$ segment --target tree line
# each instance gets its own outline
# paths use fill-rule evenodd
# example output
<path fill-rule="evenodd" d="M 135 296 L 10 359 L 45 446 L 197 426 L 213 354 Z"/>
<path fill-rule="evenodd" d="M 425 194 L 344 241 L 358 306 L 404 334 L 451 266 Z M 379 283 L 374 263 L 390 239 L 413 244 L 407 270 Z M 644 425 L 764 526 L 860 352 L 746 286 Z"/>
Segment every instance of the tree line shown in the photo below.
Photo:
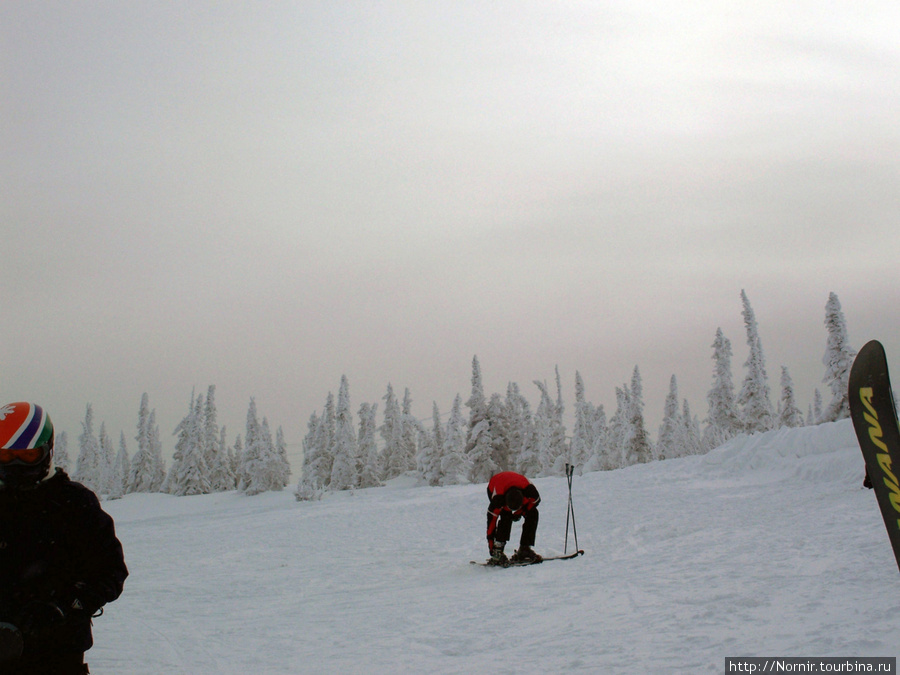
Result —
<path fill-rule="evenodd" d="M 735 392 L 731 361 L 733 353 L 730 341 L 719 327 L 712 344 L 713 380 L 707 395 L 708 412 L 702 424 L 686 400 L 679 399 L 677 378 L 673 373 L 656 442 L 652 442 L 645 422 L 642 377 L 636 365 L 630 381 L 616 388 L 616 410 L 608 417 L 604 407 L 587 401 L 581 373 L 575 373 L 574 429 L 569 437 L 563 420 L 565 408 L 558 368 L 554 392 L 544 381 L 534 381 L 541 399 L 534 411 L 517 383 L 509 383 L 505 394 L 485 394 L 478 355 L 473 358 L 470 397 L 466 400 L 467 416 L 463 415 L 461 396 L 455 398 L 446 424 L 435 401 L 430 426 L 412 415 L 410 391 L 405 390 L 401 403 L 390 384 L 384 397 L 383 423 L 376 427 L 377 404 L 363 403 L 358 412 L 358 427 L 353 422 L 347 377 L 342 377 L 337 400 L 329 392 L 323 411 L 311 414 L 303 444 L 303 469 L 295 493 L 298 500 L 318 499 L 326 491 L 376 486 L 412 471 L 430 486 L 485 482 L 497 471 L 514 470 L 529 476 L 564 475 L 566 464 L 573 464 L 578 472 L 618 469 L 630 465 L 706 452 L 737 435 L 839 420 L 849 416 L 847 381 L 855 353 L 849 344 L 845 320 L 837 295 L 831 292 L 825 308 L 826 346 L 823 362 L 831 399 L 825 407 L 818 389 L 805 417 L 798 407 L 789 370 L 783 365 L 780 376 L 780 395 L 774 407 L 757 322 L 746 292 L 741 292 L 743 316 L 749 350 L 742 387 Z"/>
<path fill-rule="evenodd" d="M 855 353 L 849 344 L 845 319 L 837 295 L 831 292 L 825 308 L 826 346 L 823 362 L 830 398 L 826 405 L 818 388 L 806 415 L 798 408 L 788 367 L 781 366 L 778 401 L 774 406 L 756 318 L 745 291 L 741 291 L 748 354 L 742 386 L 736 390 L 732 372 L 732 344 L 719 327 L 712 344 L 712 384 L 707 394 L 707 413 L 702 422 L 678 392 L 677 376 L 672 375 L 655 443 L 651 441 L 644 414 L 643 385 L 639 367 L 635 365 L 630 381 L 615 388 L 616 406 L 612 414 L 586 399 L 582 374 L 575 372 L 574 427 L 569 435 L 564 422 L 565 406 L 558 367 L 553 388 L 540 379 L 533 382 L 541 398 L 534 409 L 517 383 L 509 383 L 504 394 L 485 392 L 479 358 L 473 356 L 470 397 L 455 396 L 447 421 L 434 401 L 430 423 L 413 415 L 409 388 L 400 397 L 388 383 L 379 422 L 379 403 L 364 402 L 353 416 L 348 377 L 342 376 L 337 397 L 328 392 L 323 409 L 312 413 L 302 443 L 302 471 L 294 493 L 298 500 L 318 499 L 327 491 L 374 487 L 410 472 L 431 486 L 486 482 L 496 471 L 515 470 L 532 477 L 564 475 L 566 464 L 574 465 L 579 473 L 616 469 L 636 464 L 704 453 L 737 435 L 838 420 L 849 416 L 847 381 Z M 164 460 L 158 423 L 147 394 L 142 395 L 137 424 L 137 451 L 130 457 L 123 431 L 116 451 L 103 423 L 95 434 L 92 405 L 87 405 L 75 466 L 70 467 L 66 432 L 57 435 L 54 462 L 97 493 L 113 499 L 132 492 L 163 492 L 181 496 L 236 489 L 249 495 L 287 488 L 291 471 L 281 426 L 273 435 L 267 418 L 259 419 L 255 401 L 251 397 L 244 432 L 229 446 L 225 427 L 218 425 L 214 385 L 210 385 L 205 396 L 192 394 L 187 414 L 174 429 L 175 448 L 169 468 Z"/>

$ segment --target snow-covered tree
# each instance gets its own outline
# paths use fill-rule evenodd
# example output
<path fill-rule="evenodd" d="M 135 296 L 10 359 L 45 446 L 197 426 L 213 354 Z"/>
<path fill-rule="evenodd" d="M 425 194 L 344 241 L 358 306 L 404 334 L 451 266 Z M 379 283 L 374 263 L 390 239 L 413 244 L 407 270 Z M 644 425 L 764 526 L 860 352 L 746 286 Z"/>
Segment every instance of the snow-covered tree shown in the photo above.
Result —
<path fill-rule="evenodd" d="M 828 335 L 825 353 L 822 360 L 825 367 L 823 382 L 828 385 L 832 394 L 832 399 L 822 413 L 821 422 L 835 421 L 849 417 L 849 373 L 857 352 L 850 347 L 845 318 L 837 295 L 831 292 L 825 308 L 825 324 Z"/>
<path fill-rule="evenodd" d="M 677 379 L 673 373 L 670 380 L 670 387 L 664 403 L 663 420 L 659 430 L 655 452 L 656 458 L 660 460 L 671 459 L 687 454 L 682 445 L 683 439 L 684 423 L 682 419 L 679 403 Z"/>
<path fill-rule="evenodd" d="M 323 488 L 322 479 L 317 466 L 319 452 L 318 443 L 322 422 L 317 413 L 313 412 L 307 424 L 307 432 L 302 441 L 302 449 L 303 459 L 301 473 L 295 493 L 297 501 L 309 501 L 321 498 Z"/>
<path fill-rule="evenodd" d="M 99 441 L 93 429 L 93 411 L 92 406 L 89 402 L 86 409 L 85 417 L 82 423 L 82 433 L 79 437 L 79 453 L 73 479 L 87 487 L 99 495 L 102 487 L 101 460 L 101 450 Z"/>
<path fill-rule="evenodd" d="M 506 414 L 509 426 L 510 468 L 529 477 L 539 475 L 541 467 L 538 454 L 534 419 L 529 402 L 521 392 L 518 383 L 510 382 L 507 387 L 506 406 Z"/>
<path fill-rule="evenodd" d="M 781 389 L 781 395 L 779 401 L 778 409 L 779 427 L 799 427 L 804 425 L 802 413 L 796 404 L 794 392 L 793 382 L 787 367 L 782 366 L 780 383 Z"/>
<path fill-rule="evenodd" d="M 472 392 L 466 404 L 470 411 L 465 452 L 470 466 L 469 481 L 473 483 L 480 483 L 489 481 L 490 477 L 500 470 L 493 458 L 493 442 L 488 415 L 488 404 L 485 398 L 480 365 L 476 355 L 472 365 Z"/>
<path fill-rule="evenodd" d="M 357 466 L 358 441 L 350 408 L 349 385 L 347 377 L 342 375 L 340 386 L 336 411 L 336 427 L 330 488 L 334 490 L 344 490 L 356 488 L 359 481 Z"/>
<path fill-rule="evenodd" d="M 539 475 L 565 475 L 565 465 L 569 460 L 563 416 L 564 410 L 562 400 L 559 374 L 557 368 L 557 398 L 555 403 L 551 398 L 548 387 L 545 382 L 535 380 L 534 384 L 539 388 L 541 398 L 534 417 L 536 450 L 540 461 L 541 468 Z"/>
<path fill-rule="evenodd" d="M 99 465 L 99 490 L 97 494 L 109 495 L 113 490 L 115 455 L 113 444 L 106 428 L 105 422 L 102 421 L 98 438 L 100 446 Z"/>
<path fill-rule="evenodd" d="M 358 447 L 357 455 L 358 459 L 359 485 L 362 489 L 381 486 L 380 476 L 382 472 L 376 438 L 377 425 L 376 421 L 377 409 L 377 404 L 362 403 L 358 412 L 359 422 Z"/>
<path fill-rule="evenodd" d="M 173 461 L 166 480 L 166 492 L 178 496 L 204 494 L 211 493 L 210 474 L 203 445 L 203 396 L 194 398 L 193 392 L 188 412 L 172 433 L 177 436 Z"/>
<path fill-rule="evenodd" d="M 630 394 L 627 384 L 622 387 L 616 387 L 616 410 L 608 423 L 608 449 L 607 458 L 604 466 L 605 470 L 613 470 L 627 466 L 626 443 L 629 433 L 629 426 Z"/>
<path fill-rule="evenodd" d="M 401 409 L 393 390 L 392 386 L 389 382 L 384 398 L 385 406 L 383 417 L 383 423 L 380 428 L 379 432 L 383 440 L 381 465 L 383 469 L 382 480 L 389 480 L 397 477 L 407 470 L 408 463 L 402 448 L 402 432 L 403 426 Z"/>
<path fill-rule="evenodd" d="M 592 422 L 593 429 L 592 434 L 593 442 L 585 468 L 587 472 L 613 469 L 610 444 L 610 435 L 604 406 L 600 404 L 595 407 Z"/>
<path fill-rule="evenodd" d="M 444 431 L 439 408 L 436 402 L 433 402 L 432 419 L 432 429 L 430 433 L 420 435 L 419 451 L 417 458 L 417 467 L 421 477 L 429 486 L 437 486 L 441 484 L 441 456 L 444 444 Z"/>
<path fill-rule="evenodd" d="M 645 424 L 643 412 L 644 408 L 642 380 L 638 366 L 635 366 L 632 377 L 628 413 L 628 424 L 626 429 L 625 454 L 627 464 L 647 463 L 653 459 L 653 449 Z"/>
<path fill-rule="evenodd" d="M 64 471 L 68 472 L 70 461 L 68 450 L 68 437 L 66 432 L 62 430 L 56 437 L 54 442 L 53 459 L 54 465 Z"/>
<path fill-rule="evenodd" d="M 227 444 L 226 435 L 226 426 L 221 426 L 218 437 L 215 441 L 215 449 L 212 455 L 210 470 L 210 482 L 211 490 L 215 492 L 234 490 L 236 486 L 235 477 L 235 467 L 234 456 Z"/>
<path fill-rule="evenodd" d="M 691 414 L 691 410 L 687 399 L 684 398 L 681 417 L 682 429 L 681 438 L 682 436 L 681 445 L 683 454 L 689 455 L 694 454 L 701 454 L 709 449 L 704 447 L 699 420 Z"/>
<path fill-rule="evenodd" d="M 511 470 L 513 466 L 511 462 L 510 439 L 511 425 L 507 413 L 507 409 L 504 399 L 496 393 L 491 395 L 488 404 L 488 418 L 491 430 L 492 460 L 497 467 L 499 471 Z"/>
<path fill-rule="evenodd" d="M 124 432 L 120 432 L 120 440 L 119 449 L 115 458 L 111 474 L 108 499 L 117 499 L 122 497 L 125 493 L 127 473 L 130 467 L 130 464 Z"/>
<path fill-rule="evenodd" d="M 126 481 L 126 492 L 152 492 L 156 473 L 156 468 L 151 445 L 149 398 L 147 393 L 143 393 L 141 400 L 137 426 L 138 432 L 135 438 L 137 442 L 137 450 L 132 458 Z"/>
<path fill-rule="evenodd" d="M 704 431 L 704 445 L 711 449 L 717 447 L 740 432 L 741 426 L 735 399 L 731 365 L 732 349 L 730 342 L 719 327 L 712 345 L 714 362 L 713 383 L 707 395 L 708 407 L 707 427 Z"/>
<path fill-rule="evenodd" d="M 470 471 L 466 450 L 466 426 L 462 411 L 462 399 L 458 393 L 454 400 L 444 434 L 444 444 L 441 456 L 441 485 L 454 485 L 464 483 L 468 478 Z"/>
<path fill-rule="evenodd" d="M 148 420 L 148 428 L 150 448 L 153 464 L 153 480 L 151 488 L 151 492 L 158 492 L 162 491 L 165 480 L 167 474 L 165 461 L 162 454 L 162 444 L 161 444 L 159 427 L 156 420 L 156 414 L 155 409 L 150 412 Z"/>
<path fill-rule="evenodd" d="M 276 430 L 275 445 L 275 459 L 277 472 L 280 477 L 281 488 L 288 487 L 290 480 L 291 470 L 287 453 L 287 446 L 284 435 L 283 429 L 280 425 Z"/>
<path fill-rule="evenodd" d="M 737 399 L 737 403 L 741 412 L 741 421 L 744 429 L 750 433 L 771 430 L 774 426 L 774 417 L 765 365 L 765 360 L 756 319 L 746 293 L 743 289 L 741 294 L 749 354 L 745 366 L 747 372 L 740 392 Z"/>
<path fill-rule="evenodd" d="M 401 407 L 400 428 L 400 442 L 393 455 L 394 465 L 400 471 L 399 475 L 415 469 L 420 435 L 424 429 L 421 424 L 412 413 L 412 399 L 410 390 L 406 387 Z"/>
<path fill-rule="evenodd" d="M 576 370 L 575 383 L 575 421 L 572 438 L 569 447 L 571 462 L 579 475 L 587 469 L 587 465 L 592 455 L 594 443 L 594 406 L 586 400 L 583 380 L 580 373 Z"/>
<path fill-rule="evenodd" d="M 284 486 L 284 470 L 275 447 L 267 417 L 259 423 L 255 399 L 251 398 L 248 410 L 245 434 L 245 444 L 242 461 L 240 490 L 249 496 L 268 491 L 280 491 Z"/>

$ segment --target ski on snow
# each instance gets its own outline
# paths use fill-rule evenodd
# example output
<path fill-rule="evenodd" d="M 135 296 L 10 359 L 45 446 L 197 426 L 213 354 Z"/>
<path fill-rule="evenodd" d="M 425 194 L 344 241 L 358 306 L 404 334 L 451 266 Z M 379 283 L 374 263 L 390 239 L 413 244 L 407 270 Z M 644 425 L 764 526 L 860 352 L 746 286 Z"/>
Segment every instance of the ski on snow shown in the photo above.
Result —
<path fill-rule="evenodd" d="M 898 565 L 900 567 L 900 484 L 896 475 L 900 470 L 900 431 L 888 373 L 887 361 L 883 345 L 876 340 L 872 340 L 861 348 L 852 366 L 849 377 L 849 400 L 851 416 L 868 474 L 877 498 Z"/>
<path fill-rule="evenodd" d="M 554 556 L 543 557 L 542 560 L 534 562 L 514 562 L 510 561 L 507 565 L 493 565 L 490 560 L 481 562 L 477 561 L 470 561 L 470 564 L 488 567 L 515 567 L 528 566 L 551 560 L 564 560 L 573 559 L 584 554 L 584 550 L 579 550 L 570 554 Z"/>

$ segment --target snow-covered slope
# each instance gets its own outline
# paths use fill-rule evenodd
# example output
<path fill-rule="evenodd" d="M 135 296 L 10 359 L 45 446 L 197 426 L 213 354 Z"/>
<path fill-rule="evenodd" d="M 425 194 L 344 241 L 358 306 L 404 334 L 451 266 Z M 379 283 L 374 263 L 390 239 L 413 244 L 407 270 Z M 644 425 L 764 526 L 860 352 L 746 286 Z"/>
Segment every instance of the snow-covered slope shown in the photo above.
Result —
<path fill-rule="evenodd" d="M 104 505 L 115 518 L 131 572 L 123 596 L 95 622 L 96 647 L 87 654 L 93 673 L 470 673 L 474 672 L 721 673 L 727 656 L 900 656 L 900 577 L 873 494 L 861 488 L 863 465 L 849 420 L 837 423 L 738 438 L 709 454 L 575 477 L 573 494 L 578 540 L 585 557 L 508 570 L 472 566 L 467 561 L 486 557 L 483 529 L 486 498 L 483 485 L 434 488 L 395 484 L 386 488 L 331 494 L 318 503 L 297 503 L 289 491 L 249 497 L 234 493 L 194 497 L 136 494 Z M 563 552 L 568 487 L 564 478 L 536 479 L 543 498 L 537 548 L 544 553 Z"/>

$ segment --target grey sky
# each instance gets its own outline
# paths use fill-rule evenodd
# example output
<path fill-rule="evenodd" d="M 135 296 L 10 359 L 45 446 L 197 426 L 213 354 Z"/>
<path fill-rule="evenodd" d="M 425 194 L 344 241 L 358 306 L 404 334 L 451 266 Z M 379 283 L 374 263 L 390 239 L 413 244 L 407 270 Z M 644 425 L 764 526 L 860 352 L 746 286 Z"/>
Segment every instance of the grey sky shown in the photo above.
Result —
<path fill-rule="evenodd" d="M 447 413 L 456 393 L 468 394 L 471 356 L 480 357 L 489 394 L 516 380 L 536 402 L 532 379 L 552 379 L 559 364 L 570 410 L 575 369 L 582 372 L 591 401 L 614 407 L 614 389 L 642 367 L 650 429 L 655 434 L 671 374 L 702 419 L 711 377 L 710 344 L 719 325 L 735 345 L 734 376 L 739 386 L 746 354 L 739 291 L 746 289 L 758 318 L 774 398 L 782 364 L 790 367 L 804 411 L 823 375 L 824 305 L 831 290 L 840 295 L 854 346 L 878 337 L 900 365 L 897 215 L 900 211 L 900 4 L 884 1 L 846 3 L 501 2 L 65 3 L 4 2 L 0 7 L 3 264 L 0 271 L 8 321 L 0 346 L 2 398 L 38 400 L 75 440 L 88 401 L 117 441 L 120 428 L 131 441 L 143 391 L 157 410 L 164 438 L 186 412 L 192 388 L 216 384 L 221 422 L 240 434 L 249 398 L 297 444 L 309 417 L 347 374 L 353 405 L 380 400 L 387 384 L 411 390 L 418 416 L 430 417 L 432 399 Z"/>

